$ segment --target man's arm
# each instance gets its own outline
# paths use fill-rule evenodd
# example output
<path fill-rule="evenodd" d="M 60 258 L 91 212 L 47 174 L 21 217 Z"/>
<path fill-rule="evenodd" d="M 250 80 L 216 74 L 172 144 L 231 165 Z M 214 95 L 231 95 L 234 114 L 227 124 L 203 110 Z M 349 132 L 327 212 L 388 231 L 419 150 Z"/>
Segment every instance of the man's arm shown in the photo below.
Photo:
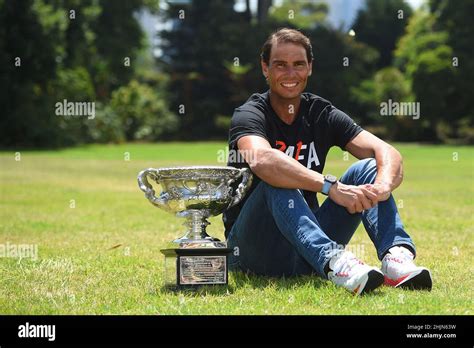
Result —
<path fill-rule="evenodd" d="M 379 201 L 383 201 L 389 198 L 391 192 L 397 188 L 401 183 L 403 179 L 403 169 L 402 156 L 394 147 L 380 139 L 374 135 L 366 131 L 362 131 L 346 145 L 346 149 L 353 155 L 359 159 L 368 158 L 375 158 L 377 166 L 377 175 L 373 185 L 367 185 L 367 187 L 377 194 Z"/>
<path fill-rule="evenodd" d="M 324 176 L 303 166 L 297 161 L 278 150 L 271 147 L 268 141 L 258 136 L 249 135 L 243 137 L 238 140 L 237 145 L 239 150 L 255 175 L 272 186 L 284 188 L 297 189 L 302 189 L 315 192 L 321 192 L 324 181 Z M 361 212 L 374 206 L 377 201 L 377 196 L 367 188 L 359 186 L 346 185 L 339 183 L 332 185 L 328 196 L 338 204 L 343 206 L 351 213 Z"/>
<path fill-rule="evenodd" d="M 249 135 L 239 139 L 237 143 L 238 148 L 254 174 L 264 181 L 273 186 L 277 187 L 293 189 L 302 189 L 317 192 L 321 191 L 324 181 L 323 175 L 307 168 L 292 158 L 283 153 L 282 151 L 272 148 L 267 140 L 259 136 Z"/>

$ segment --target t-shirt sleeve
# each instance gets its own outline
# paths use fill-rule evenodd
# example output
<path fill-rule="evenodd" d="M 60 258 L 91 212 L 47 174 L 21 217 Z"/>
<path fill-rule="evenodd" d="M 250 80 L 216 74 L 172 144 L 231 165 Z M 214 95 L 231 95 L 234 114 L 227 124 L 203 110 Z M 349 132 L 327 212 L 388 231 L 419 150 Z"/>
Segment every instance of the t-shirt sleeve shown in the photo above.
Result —
<path fill-rule="evenodd" d="M 234 112 L 231 120 L 231 124 L 229 132 L 229 147 L 234 150 L 237 146 L 237 141 L 242 137 L 248 135 L 254 135 L 262 137 L 269 141 L 265 128 L 265 117 L 257 111 L 253 111 L 244 109 L 237 108 Z"/>
<path fill-rule="evenodd" d="M 335 145 L 339 147 L 344 150 L 345 147 L 349 141 L 350 141 L 364 129 L 355 123 L 354 120 L 342 111 L 334 107 L 331 107 L 328 116 L 329 133 L 331 137 L 331 145 Z"/>

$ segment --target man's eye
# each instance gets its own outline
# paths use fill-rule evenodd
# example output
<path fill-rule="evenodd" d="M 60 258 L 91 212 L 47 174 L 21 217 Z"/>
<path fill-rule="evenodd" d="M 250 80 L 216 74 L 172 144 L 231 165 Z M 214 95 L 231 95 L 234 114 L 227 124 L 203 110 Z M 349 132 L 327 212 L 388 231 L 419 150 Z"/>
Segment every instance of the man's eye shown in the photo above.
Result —
<path fill-rule="evenodd" d="M 276 64 L 278 68 L 283 68 L 284 66 L 284 64 L 282 63 L 278 63 Z"/>

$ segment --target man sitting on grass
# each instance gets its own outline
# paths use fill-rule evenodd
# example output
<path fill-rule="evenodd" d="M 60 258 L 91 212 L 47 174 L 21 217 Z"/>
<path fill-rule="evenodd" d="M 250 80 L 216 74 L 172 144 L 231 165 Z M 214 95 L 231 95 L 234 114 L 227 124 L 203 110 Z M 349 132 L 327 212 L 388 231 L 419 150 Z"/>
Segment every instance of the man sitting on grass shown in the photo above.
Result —
<path fill-rule="evenodd" d="M 416 251 L 414 243 L 405 230 L 391 192 L 401 184 L 403 176 L 401 155 L 395 148 L 360 127 L 347 115 L 319 96 L 303 92 L 312 71 L 313 52 L 309 39 L 297 30 L 281 29 L 271 35 L 262 47 L 261 66 L 270 90 L 262 94 L 254 94 L 234 112 L 229 133 L 229 150 L 240 153 L 246 161 L 229 161 L 229 165 L 237 167 L 249 166 L 254 174 L 254 181 L 245 199 L 241 203 L 225 212 L 223 218 L 229 247 L 237 251 L 229 258 L 231 268 L 269 276 L 287 276 L 317 273 L 356 294 L 361 294 L 372 290 L 384 283 L 389 286 L 431 290 L 432 282 L 430 271 L 413 263 Z M 350 240 L 361 221 L 375 246 L 382 265 L 381 270 L 365 264 L 343 248 Z M 349 167 L 339 179 L 330 174 L 322 175 L 328 151 L 334 145 L 348 151 L 360 160 Z M 328 197 L 320 207 L 315 193 L 321 193 Z"/>

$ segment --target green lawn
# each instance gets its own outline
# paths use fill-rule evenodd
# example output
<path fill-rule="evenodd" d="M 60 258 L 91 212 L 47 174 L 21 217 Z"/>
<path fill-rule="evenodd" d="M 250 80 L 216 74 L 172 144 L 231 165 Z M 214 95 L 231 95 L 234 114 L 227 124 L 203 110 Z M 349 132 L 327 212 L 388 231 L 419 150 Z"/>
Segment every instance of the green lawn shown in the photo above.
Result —
<path fill-rule="evenodd" d="M 315 277 L 304 277 L 288 279 L 271 279 L 232 273 L 229 288 L 203 288 L 196 292 L 168 292 L 162 288 L 163 258 L 159 251 L 167 242 L 181 235 L 183 230 L 182 221 L 152 206 L 137 187 L 136 176 L 140 170 L 149 167 L 210 164 L 217 165 L 218 151 L 225 148 L 225 143 L 172 143 L 168 144 L 128 144 L 113 146 L 97 145 L 57 151 L 21 151 L 21 161 L 15 161 L 15 152 L 0 152 L 0 246 L 24 244 L 38 245 L 38 259 L 0 257 L 0 314 L 9 314 L 472 314 L 474 235 L 473 201 L 474 191 L 474 152 L 472 147 L 401 145 L 397 146 L 404 156 L 405 182 L 394 194 L 405 225 L 418 247 L 417 263 L 431 268 L 435 286 L 431 292 L 418 292 L 382 287 L 369 296 L 356 297 L 328 282 Z M 379 266 L 374 249 L 361 225 L 350 243 L 364 251 L 364 261 Z M 339 175 L 354 159 L 345 160 L 339 148 L 331 151 L 326 171 Z M 223 228 L 220 216 L 211 219 L 209 234 L 222 238 Z"/>

